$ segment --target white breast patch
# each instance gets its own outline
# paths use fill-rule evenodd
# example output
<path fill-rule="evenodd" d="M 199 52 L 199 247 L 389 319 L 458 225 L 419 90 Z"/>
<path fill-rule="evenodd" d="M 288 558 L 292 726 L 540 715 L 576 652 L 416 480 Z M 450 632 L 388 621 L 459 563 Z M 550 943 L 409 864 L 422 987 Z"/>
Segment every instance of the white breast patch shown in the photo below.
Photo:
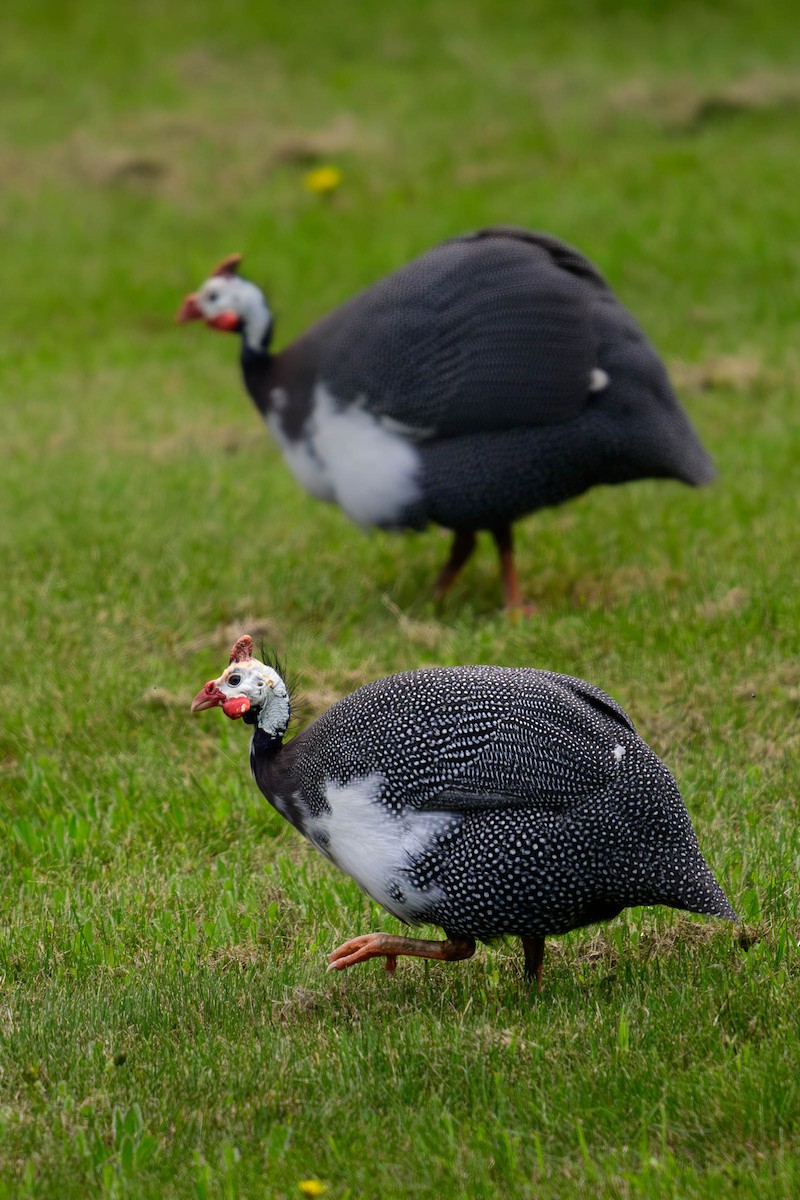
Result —
<path fill-rule="evenodd" d="M 336 502 L 351 519 L 362 526 L 400 524 L 404 511 L 421 497 L 419 456 L 417 450 L 390 421 L 385 424 L 357 402 L 339 408 L 326 385 L 318 384 L 314 390 L 313 407 L 302 440 L 295 442 L 285 438 L 277 412 L 268 416 L 267 422 L 296 478 L 314 497 Z"/>
<path fill-rule="evenodd" d="M 307 825 L 305 831 L 311 840 L 336 866 L 354 879 L 361 889 L 395 916 L 412 924 L 424 919 L 431 903 L 441 898 L 442 894 L 436 887 L 421 891 L 410 886 L 407 870 L 428 847 L 434 837 L 460 819 L 452 814 L 432 813 L 407 810 L 400 815 L 393 815 L 376 800 L 383 780 L 379 774 L 342 786 L 330 780 L 326 783 L 326 798 L 331 810 Z"/>
<path fill-rule="evenodd" d="M 314 453 L 307 437 L 297 441 L 290 440 L 284 433 L 279 413 L 285 406 L 287 400 L 286 391 L 276 388 L 270 393 L 274 408 L 265 417 L 266 423 L 282 452 L 289 468 L 302 487 L 317 499 L 333 502 L 336 498 L 332 483 L 325 466 Z"/>

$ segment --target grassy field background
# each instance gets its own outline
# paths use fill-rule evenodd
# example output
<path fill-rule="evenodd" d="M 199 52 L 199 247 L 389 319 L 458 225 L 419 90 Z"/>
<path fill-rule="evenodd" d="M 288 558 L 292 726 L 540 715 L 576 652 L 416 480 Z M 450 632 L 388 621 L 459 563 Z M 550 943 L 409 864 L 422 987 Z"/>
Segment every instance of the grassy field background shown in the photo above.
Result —
<path fill-rule="evenodd" d="M 293 5 L 11 0 L 0 15 L 0 229 L 3 263 L 0 585 L 0 1197 L 296 1197 L 316 1179 L 330 1197 L 795 1197 L 800 1194 L 800 1124 L 798 494 L 800 30 L 791 4 L 412 2 Z M 496 565 L 488 543 L 439 610 L 429 596 L 448 542 L 438 529 L 416 536 L 364 535 L 294 485 L 239 384 L 236 340 L 173 324 L 179 301 L 226 252 L 243 251 L 247 272 L 268 286 L 282 344 L 347 295 L 445 236 L 497 221 L 550 230 L 591 255 L 660 347 L 721 475 L 702 493 L 655 481 L 598 491 L 519 526 L 519 575 L 538 615 L 511 625 L 501 612 Z M 616 695 L 677 776 L 707 856 L 745 922 L 738 930 L 663 910 L 641 911 L 549 944 L 541 999 L 527 995 L 516 946 L 497 945 L 454 967 L 403 961 L 393 981 L 375 964 L 342 976 L 325 975 L 326 952 L 350 934 L 398 926 L 323 862 L 263 803 L 248 775 L 246 731 L 214 714 L 190 720 L 189 699 L 223 665 L 233 636 L 249 628 L 276 644 L 297 676 L 306 720 L 361 682 L 404 667 L 477 661 L 540 666 L 587 677 Z M 304 188 L 304 173 L 322 163 L 340 168 L 343 184 L 327 199 Z"/>

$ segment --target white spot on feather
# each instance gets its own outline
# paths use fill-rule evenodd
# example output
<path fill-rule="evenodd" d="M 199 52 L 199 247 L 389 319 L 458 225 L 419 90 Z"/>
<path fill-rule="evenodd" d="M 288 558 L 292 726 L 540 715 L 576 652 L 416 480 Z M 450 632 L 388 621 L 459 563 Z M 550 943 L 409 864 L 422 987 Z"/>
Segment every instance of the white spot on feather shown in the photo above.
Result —
<path fill-rule="evenodd" d="M 352 877 L 363 891 L 395 916 L 410 923 L 418 923 L 423 920 L 430 904 L 442 896 L 438 887 L 423 891 L 413 888 L 406 872 L 425 851 L 438 834 L 462 819 L 450 813 L 421 812 L 407 809 L 400 815 L 392 815 L 377 799 L 383 780 L 379 774 L 341 786 L 330 779 L 326 785 L 326 798 L 331 810 L 308 824 L 305 831 L 313 844 L 341 870 Z M 403 899 L 397 899 L 397 893 L 402 893 Z"/>
<path fill-rule="evenodd" d="M 610 377 L 602 368 L 593 368 L 590 374 L 589 392 L 594 393 L 604 390 L 610 383 Z"/>
<path fill-rule="evenodd" d="M 616 744 L 613 750 L 613 756 L 616 762 L 620 763 L 625 756 L 626 750 L 624 746 L 620 744 Z"/>

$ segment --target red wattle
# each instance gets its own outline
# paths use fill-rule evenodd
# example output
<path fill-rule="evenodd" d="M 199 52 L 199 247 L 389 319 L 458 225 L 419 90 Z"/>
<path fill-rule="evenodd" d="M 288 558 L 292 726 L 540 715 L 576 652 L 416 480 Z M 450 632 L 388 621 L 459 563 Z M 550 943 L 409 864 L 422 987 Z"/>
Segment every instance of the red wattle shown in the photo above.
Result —
<path fill-rule="evenodd" d="M 248 697 L 238 696 L 226 699 L 221 706 L 225 715 L 232 719 L 239 719 L 251 708 Z"/>
<path fill-rule="evenodd" d="M 224 311 L 215 317 L 208 319 L 207 324 L 211 327 L 219 330 L 228 331 L 238 331 L 240 319 L 237 313 L 233 311 Z"/>

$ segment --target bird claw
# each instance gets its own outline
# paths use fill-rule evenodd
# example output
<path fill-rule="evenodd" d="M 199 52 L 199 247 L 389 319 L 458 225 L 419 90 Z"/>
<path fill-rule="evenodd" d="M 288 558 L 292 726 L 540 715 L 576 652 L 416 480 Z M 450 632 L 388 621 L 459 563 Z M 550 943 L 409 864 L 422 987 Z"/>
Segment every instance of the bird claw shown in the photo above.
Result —
<path fill-rule="evenodd" d="M 378 933 L 359 936 L 349 940 L 334 950 L 329 956 L 329 964 L 327 970 L 343 970 L 374 957 L 386 956 L 386 972 L 393 975 L 397 965 L 397 954 L 392 952 L 386 945 L 386 935 Z"/>

